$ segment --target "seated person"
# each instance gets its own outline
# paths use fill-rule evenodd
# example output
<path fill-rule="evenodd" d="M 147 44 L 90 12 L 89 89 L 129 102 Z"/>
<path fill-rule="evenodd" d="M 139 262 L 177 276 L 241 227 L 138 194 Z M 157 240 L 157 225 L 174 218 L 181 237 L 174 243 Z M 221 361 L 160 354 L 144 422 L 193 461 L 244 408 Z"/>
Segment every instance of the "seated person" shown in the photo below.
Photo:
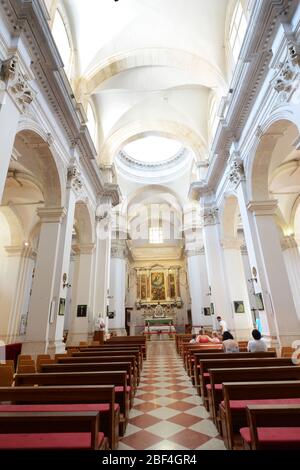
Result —
<path fill-rule="evenodd" d="M 266 342 L 262 339 L 261 333 L 256 329 L 255 328 L 252 332 L 252 334 L 253 340 L 249 340 L 247 348 L 248 352 L 263 352 L 267 351 L 268 347 Z"/>
<path fill-rule="evenodd" d="M 189 342 L 190 344 L 194 344 L 197 343 L 196 339 L 197 335 L 195 334 L 193 334 L 191 340 Z"/>
<path fill-rule="evenodd" d="M 210 338 L 210 342 L 215 343 L 221 343 L 221 341 L 219 337 L 218 332 L 214 331 L 212 333 L 212 338 Z"/>
<path fill-rule="evenodd" d="M 203 330 L 202 327 L 199 331 L 199 333 L 196 339 L 196 342 L 199 343 L 207 343 L 209 342 L 209 338 L 206 334 L 205 335 Z"/>
<path fill-rule="evenodd" d="M 225 331 L 223 334 L 222 339 L 224 352 L 227 353 L 232 353 L 239 352 L 239 347 L 237 341 L 235 341 L 232 335 L 229 331 Z"/>

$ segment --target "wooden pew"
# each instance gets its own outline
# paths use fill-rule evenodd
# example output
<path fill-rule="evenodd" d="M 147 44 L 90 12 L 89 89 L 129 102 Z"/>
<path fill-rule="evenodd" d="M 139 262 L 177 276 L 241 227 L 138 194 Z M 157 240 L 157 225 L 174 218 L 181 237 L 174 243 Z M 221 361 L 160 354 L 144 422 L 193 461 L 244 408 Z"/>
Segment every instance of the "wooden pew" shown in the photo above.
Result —
<path fill-rule="evenodd" d="M 260 381 L 289 380 L 300 380 L 300 367 L 292 366 L 265 367 L 235 368 L 209 369 L 209 373 L 210 383 L 206 385 L 210 412 L 215 423 L 220 431 L 220 419 L 218 415 L 219 406 L 223 399 L 223 391 L 222 382 L 232 382 L 236 381 L 241 382 Z"/>
<path fill-rule="evenodd" d="M 194 362 L 194 354 L 199 352 L 200 353 L 220 353 L 224 352 L 222 344 L 216 344 L 210 343 L 212 344 L 203 343 L 205 344 L 190 344 L 184 345 L 183 350 L 183 360 L 185 369 L 190 377 L 193 378 Z"/>
<path fill-rule="evenodd" d="M 119 423 L 120 407 L 115 402 L 115 389 L 113 385 L 102 386 L 92 385 L 87 386 L 75 386 L 15 387 L 0 387 L 0 413 L 4 412 L 19 411 L 46 411 L 50 412 L 65 411 L 78 411 L 82 412 L 91 411 L 100 411 L 101 417 L 101 425 L 100 430 L 108 437 L 111 450 L 117 449 L 119 436 Z"/>
<path fill-rule="evenodd" d="M 74 411 L 56 412 L 20 412 L 6 412 L 0 413 L 0 450 L 107 450 L 107 440 L 104 435 L 99 431 L 100 427 L 100 415 L 98 411 L 75 412 Z"/>
<path fill-rule="evenodd" d="M 127 375 L 125 371 L 108 371 L 104 372 L 81 372 L 47 373 L 25 374 L 15 374 L 15 387 L 35 385 L 41 386 L 62 385 L 115 385 L 115 400 L 120 406 L 120 433 L 123 437 L 127 426 L 129 417 L 129 393 L 130 391 L 127 385 Z"/>
<path fill-rule="evenodd" d="M 90 354 L 91 355 L 96 355 L 99 353 L 103 354 L 101 353 L 107 352 L 105 353 L 110 354 L 117 355 L 114 353 L 133 353 L 137 355 L 140 372 L 142 370 L 143 366 L 143 354 L 140 348 L 134 346 L 126 347 L 120 346 L 117 348 L 113 346 L 113 347 L 107 346 L 109 347 L 101 346 L 101 347 L 85 348 L 81 348 L 76 352 L 72 353 L 72 356 L 77 357 L 75 356 L 79 356 L 80 353 L 85 353 L 86 355 Z"/>
<path fill-rule="evenodd" d="M 124 355 L 120 356 L 95 356 L 89 357 L 84 356 L 82 357 L 74 357 L 70 356 L 58 357 L 56 360 L 58 364 L 70 364 L 74 363 L 75 364 L 95 363 L 126 362 L 130 362 L 132 366 L 132 372 L 134 376 L 134 386 L 138 385 L 137 384 L 137 374 L 136 357 L 133 355 Z"/>
<path fill-rule="evenodd" d="M 141 369 L 140 354 L 138 350 L 134 349 L 123 350 L 117 349 L 119 350 L 104 350 L 100 351 L 82 352 L 76 352 L 72 353 L 71 357 L 77 358 L 81 358 L 86 357 L 86 358 L 97 357 L 108 356 L 113 357 L 117 356 L 118 357 L 126 357 L 130 355 L 134 355 L 135 357 L 135 365 L 137 373 L 137 384 L 139 384 L 141 373 Z"/>
<path fill-rule="evenodd" d="M 222 368 L 238 368 L 261 367 L 269 367 L 286 366 L 293 365 L 289 358 L 264 358 L 259 357 L 259 358 L 245 358 L 216 359 L 200 359 L 200 383 L 201 395 L 203 399 L 204 406 L 208 409 L 208 401 L 207 390 L 206 386 L 209 382 L 209 369 Z"/>
<path fill-rule="evenodd" d="M 203 359 L 230 359 L 228 360 L 237 359 L 241 359 L 246 358 L 244 359 L 255 358 L 276 358 L 276 352 L 265 352 L 251 353 L 247 352 L 241 353 L 225 353 L 221 351 L 214 353 L 200 353 L 198 352 L 194 353 L 194 369 L 195 385 L 198 393 L 201 397 L 200 374 L 200 361 Z M 207 382 L 208 383 L 209 379 Z"/>
<path fill-rule="evenodd" d="M 248 405 L 285 404 L 295 404 L 300 405 L 300 381 L 277 381 L 263 382 L 223 382 L 223 390 L 224 400 L 220 405 L 219 410 L 225 446 L 231 450 L 237 448 L 241 445 L 241 440 L 239 430 L 244 427 L 247 427 L 247 421 L 246 408 Z"/>
<path fill-rule="evenodd" d="M 142 345 L 143 356 L 145 360 L 147 357 L 147 345 L 146 338 L 143 336 L 115 336 L 117 337 L 112 337 L 107 340 L 104 344 L 114 345 L 115 344 L 128 344 L 135 345 L 133 344 Z"/>
<path fill-rule="evenodd" d="M 40 372 L 43 373 L 52 373 L 75 372 L 93 372 L 116 371 L 126 371 L 127 377 L 128 378 L 127 383 L 131 387 L 130 392 L 130 409 L 133 405 L 134 395 L 134 380 L 132 368 L 132 364 L 129 362 L 108 362 L 106 363 L 100 362 L 98 363 L 85 363 L 51 364 L 42 364 Z"/>
<path fill-rule="evenodd" d="M 242 437 L 244 445 L 244 449 L 249 450 L 300 450 L 300 405 L 247 405 L 246 410 L 248 423 L 248 427 L 240 429 L 240 433 Z"/>

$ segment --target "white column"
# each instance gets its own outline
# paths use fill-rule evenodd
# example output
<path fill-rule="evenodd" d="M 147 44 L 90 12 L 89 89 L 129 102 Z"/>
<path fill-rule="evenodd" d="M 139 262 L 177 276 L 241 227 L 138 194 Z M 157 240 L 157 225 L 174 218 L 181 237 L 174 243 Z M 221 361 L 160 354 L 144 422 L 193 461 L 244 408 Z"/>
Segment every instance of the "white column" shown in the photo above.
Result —
<path fill-rule="evenodd" d="M 253 276 L 251 272 L 250 262 L 249 259 L 248 254 L 247 247 L 244 243 L 241 247 L 241 253 L 244 271 L 244 275 L 246 280 L 248 296 L 250 304 L 251 316 L 252 322 L 252 326 L 255 327 L 256 325 L 255 323 L 256 317 L 258 313 L 255 295 L 252 278 Z"/>
<path fill-rule="evenodd" d="M 125 322 L 125 297 L 126 275 L 126 245 L 124 240 L 114 240 L 113 239 L 111 249 L 110 285 L 109 292 L 110 292 L 109 309 L 110 312 L 114 312 L 115 315 L 113 319 L 109 319 L 108 324 L 109 330 L 114 330 L 119 335 L 126 335 Z"/>
<path fill-rule="evenodd" d="M 38 210 L 38 214 L 41 220 L 41 225 L 36 265 L 29 308 L 26 333 L 26 337 L 23 343 L 22 353 L 45 353 L 47 350 L 49 329 L 50 323 L 55 321 L 57 305 L 53 300 L 54 286 L 56 275 L 56 270 L 62 221 L 66 213 L 65 209 L 59 208 L 44 208 Z"/>
<path fill-rule="evenodd" d="M 223 250 L 221 245 L 220 236 L 220 229 L 218 213 L 218 209 L 215 207 L 204 207 L 204 227 L 203 231 L 204 235 L 204 243 L 206 256 L 208 277 L 209 286 L 211 287 L 211 300 L 214 305 L 214 325 L 216 328 L 216 317 L 221 316 L 226 321 L 228 329 L 233 330 L 234 327 L 233 314 L 230 301 L 229 292 L 225 267 Z"/>
<path fill-rule="evenodd" d="M 48 353 L 59 353 L 65 350 L 65 346 L 63 342 L 64 320 L 65 320 L 64 311 L 60 315 L 60 302 L 62 301 L 66 302 L 67 290 L 70 283 L 69 271 L 72 242 L 76 196 L 75 192 L 71 186 L 71 180 L 68 184 L 66 199 L 66 215 L 62 222 L 59 240 L 58 255 L 58 259 L 56 265 L 56 271 L 54 280 L 53 297 L 56 307 L 54 321 L 50 323 L 48 341 Z"/>
<path fill-rule="evenodd" d="M 5 248 L 8 254 L 9 267 L 9 271 L 7 275 L 7 293 L 11 292 L 11 303 L 9 313 L 9 321 L 7 331 L 7 342 L 10 343 L 16 342 L 19 336 L 25 333 L 26 323 L 27 318 L 30 293 L 35 262 L 34 257 L 35 254 L 31 247 L 23 245 L 24 246 L 10 246 Z"/>
<path fill-rule="evenodd" d="M 110 219 L 111 207 L 111 200 L 108 198 L 103 198 L 100 208 L 97 209 L 98 214 L 96 217 L 96 241 L 95 264 L 95 276 L 94 291 L 93 306 L 94 320 L 99 317 L 102 317 L 106 323 L 106 331 L 108 323 L 107 315 L 109 290 L 111 250 L 111 223 Z"/>
<path fill-rule="evenodd" d="M 292 293 L 283 256 L 280 243 L 279 234 L 275 221 L 274 215 L 277 207 L 277 201 L 270 200 L 266 201 L 250 202 L 247 209 L 252 213 L 257 236 L 260 253 L 262 261 L 272 308 L 276 321 L 278 334 L 281 346 L 291 346 L 293 341 L 299 339 L 300 333 L 300 321 L 297 315 Z"/>
<path fill-rule="evenodd" d="M 300 255 L 297 243 L 294 236 L 285 236 L 281 241 L 281 246 L 283 251 L 283 255 L 291 288 L 296 309 L 299 320 L 300 318 Z"/>
<path fill-rule="evenodd" d="M 74 262 L 75 263 L 72 284 L 72 304 L 71 308 L 72 315 L 70 319 L 70 323 L 67 343 L 70 345 L 77 345 L 81 341 L 88 341 L 89 327 L 89 320 L 91 320 L 92 300 L 92 285 L 91 281 L 92 277 L 93 259 L 94 244 L 84 244 L 73 247 L 77 253 Z M 84 317 L 78 316 L 78 306 L 87 306 L 86 316 Z"/>
<path fill-rule="evenodd" d="M 191 300 L 192 320 L 193 326 L 208 326 L 212 325 L 212 316 L 204 316 L 204 308 L 210 308 L 210 303 L 209 286 L 207 272 L 206 260 L 204 247 L 186 250 L 189 285 L 189 289 Z"/>
<path fill-rule="evenodd" d="M 263 298 L 263 306 L 264 310 L 258 310 L 257 313 L 262 325 L 262 333 L 267 336 L 273 339 L 275 347 L 280 345 L 276 343 L 278 335 L 278 330 L 270 298 L 266 275 L 260 253 L 259 245 L 254 220 L 252 215 L 247 208 L 247 193 L 245 180 L 243 176 L 239 181 L 238 185 L 236 189 L 245 238 L 251 270 L 251 275 L 248 280 L 252 283 L 255 294 L 261 293 Z M 254 269 L 255 274 L 252 273 Z"/>
<path fill-rule="evenodd" d="M 241 251 L 241 242 L 238 240 L 234 240 L 224 239 L 222 243 L 224 250 L 225 265 L 229 290 L 229 294 L 231 302 L 231 308 L 233 309 L 234 325 L 237 339 L 242 340 L 247 340 L 251 335 L 251 330 L 253 329 L 253 325 L 251 311 L 247 288 L 247 284 L 245 276 Z M 242 301 L 244 307 L 243 312 L 237 312 L 235 302 Z"/>
<path fill-rule="evenodd" d="M 9 164 L 11 157 L 16 134 L 20 115 L 31 102 L 33 98 L 33 92 L 28 88 L 27 80 L 21 72 L 19 67 L 18 58 L 16 56 L 4 61 L 0 61 L 0 144 L 0 160 L 1 164 L 0 179 L 0 203 L 3 195 Z"/>

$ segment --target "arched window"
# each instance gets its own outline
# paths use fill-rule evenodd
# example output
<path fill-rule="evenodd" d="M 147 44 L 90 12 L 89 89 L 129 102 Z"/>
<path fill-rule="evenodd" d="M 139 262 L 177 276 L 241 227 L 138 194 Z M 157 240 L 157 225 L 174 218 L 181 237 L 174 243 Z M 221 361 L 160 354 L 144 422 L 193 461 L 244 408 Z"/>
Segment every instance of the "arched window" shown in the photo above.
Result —
<path fill-rule="evenodd" d="M 241 1 L 238 1 L 234 9 L 230 25 L 229 34 L 229 45 L 231 52 L 232 58 L 235 64 L 237 62 L 240 51 L 246 31 L 247 27 L 247 22 L 246 18 Z"/>
<path fill-rule="evenodd" d="M 87 117 L 88 121 L 87 122 L 87 126 L 89 130 L 91 137 L 94 143 L 96 143 L 97 135 L 97 122 L 94 111 L 90 103 L 88 103 L 87 108 Z"/>
<path fill-rule="evenodd" d="M 52 31 L 52 33 L 59 51 L 64 65 L 67 76 L 70 78 L 71 71 L 71 67 L 72 51 L 70 40 L 67 30 L 66 25 L 63 19 L 61 12 L 57 9 L 54 20 Z"/>

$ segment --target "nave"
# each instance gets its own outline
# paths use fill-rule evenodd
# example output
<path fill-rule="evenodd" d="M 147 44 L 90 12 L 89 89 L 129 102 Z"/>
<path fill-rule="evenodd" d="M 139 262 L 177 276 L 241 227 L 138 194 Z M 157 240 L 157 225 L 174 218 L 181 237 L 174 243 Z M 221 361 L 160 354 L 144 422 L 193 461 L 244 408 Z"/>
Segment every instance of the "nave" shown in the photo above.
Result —
<path fill-rule="evenodd" d="M 202 400 L 197 394 L 183 366 L 181 358 L 176 353 L 174 341 L 151 341 L 148 345 L 147 354 L 148 358 L 144 365 L 140 384 L 136 393 L 125 436 L 119 443 L 119 450 L 184 450 L 188 449 L 205 450 L 226 450 L 223 441 L 203 405 Z"/>

